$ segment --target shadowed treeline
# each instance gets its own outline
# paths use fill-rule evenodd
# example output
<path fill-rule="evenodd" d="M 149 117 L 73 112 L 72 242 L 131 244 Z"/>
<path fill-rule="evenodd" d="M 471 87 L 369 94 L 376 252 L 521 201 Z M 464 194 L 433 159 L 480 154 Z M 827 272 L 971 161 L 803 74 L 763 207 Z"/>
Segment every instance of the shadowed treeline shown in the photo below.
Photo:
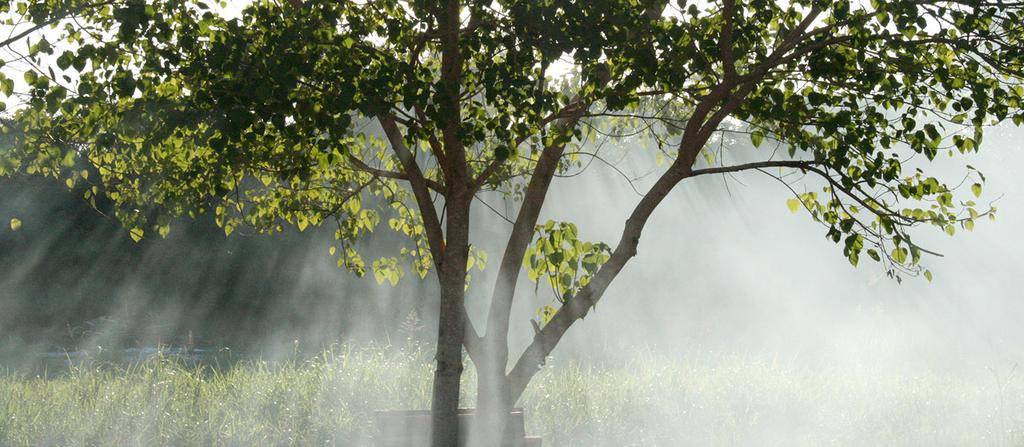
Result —
<path fill-rule="evenodd" d="M 409 318 L 417 331 L 423 329 L 422 306 L 419 289 L 433 285 L 429 282 L 409 281 L 399 286 L 405 299 L 378 288 L 372 277 L 359 279 L 331 265 L 327 250 L 332 237 L 330 229 L 269 235 L 247 235 L 243 229 L 229 237 L 208 218 L 176 221 L 168 238 L 148 237 L 134 243 L 112 217 L 105 217 L 102 202 L 94 209 L 77 195 L 47 178 L 0 178 L 0 212 L 5 224 L 0 238 L 0 349 L 69 350 L 99 346 L 114 347 L 169 345 L 228 346 L 270 352 L 275 341 L 290 352 L 293 339 L 314 346 L 347 337 L 386 337 Z M 7 220 L 16 216 L 23 224 L 17 232 L 6 228 Z"/>

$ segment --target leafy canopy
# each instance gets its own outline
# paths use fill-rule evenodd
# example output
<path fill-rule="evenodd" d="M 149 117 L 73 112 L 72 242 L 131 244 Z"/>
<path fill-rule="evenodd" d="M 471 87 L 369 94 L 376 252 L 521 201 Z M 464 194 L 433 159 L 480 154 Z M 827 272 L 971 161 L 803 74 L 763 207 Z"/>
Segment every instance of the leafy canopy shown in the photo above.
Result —
<path fill-rule="evenodd" d="M 443 2 L 383 0 L 338 2 L 255 1 L 234 18 L 201 1 L 11 1 L 1 9 L 8 23 L 33 32 L 3 43 L 24 53 L 5 68 L 0 88 L 12 106 L 4 120 L 0 174 L 23 172 L 60 177 L 91 200 L 105 195 L 133 236 L 167 233 L 174 216 L 212 213 L 228 235 L 242 224 L 267 232 L 332 223 L 336 226 L 338 264 L 361 274 L 368 268 L 354 243 L 383 223 L 411 241 L 398 255 L 370 263 L 379 281 L 396 282 L 404 274 L 402 256 L 423 276 L 435 264 L 439 246 L 429 235 L 436 213 L 457 196 L 493 191 L 520 199 L 546 154 L 556 157 L 560 171 L 579 166 L 588 138 L 645 138 L 681 177 L 750 169 L 782 169 L 821 177 L 822 189 L 802 192 L 787 204 L 793 211 L 806 208 L 855 265 L 863 253 L 897 271 L 916 272 L 923 249 L 912 242 L 909 230 L 925 223 L 952 233 L 994 210 L 975 205 L 985 177 L 969 171 L 970 197 L 922 171 L 937 155 L 976 152 L 986 126 L 1005 120 L 1022 123 L 1022 10 L 1019 2 L 943 1 L 730 1 L 699 4 L 645 0 L 544 1 L 510 0 L 465 2 L 457 38 L 445 38 Z M 610 255 L 608 245 L 577 242 L 574 225 L 551 223 L 536 226 L 536 242 L 523 260 L 534 279 L 547 277 L 562 297 L 577 293 Z M 746 133 L 756 150 L 735 146 L 716 155 L 715 142 Z M 26 88 L 15 92 L 14 70 Z M 484 254 L 471 257 L 482 269 Z"/>

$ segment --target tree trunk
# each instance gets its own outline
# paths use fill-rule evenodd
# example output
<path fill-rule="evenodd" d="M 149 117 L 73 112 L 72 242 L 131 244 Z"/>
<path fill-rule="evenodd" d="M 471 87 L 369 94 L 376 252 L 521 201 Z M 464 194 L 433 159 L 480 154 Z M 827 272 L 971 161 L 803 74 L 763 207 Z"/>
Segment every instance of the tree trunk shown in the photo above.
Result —
<path fill-rule="evenodd" d="M 440 286 L 440 309 L 437 348 L 432 401 L 432 447 L 454 447 L 458 445 L 459 432 L 458 411 L 461 374 L 463 370 L 462 356 L 463 340 L 466 323 L 464 317 L 465 276 L 469 249 L 469 210 L 470 202 L 457 192 L 448 203 L 447 245 L 443 252 L 443 260 L 438 271 Z"/>
<path fill-rule="evenodd" d="M 511 400 L 510 391 L 510 382 L 506 376 L 504 363 L 495 362 L 490 357 L 487 361 L 477 364 L 478 379 L 477 416 L 474 421 L 475 426 L 470 428 L 470 435 L 471 445 L 485 447 L 500 446 L 502 441 L 506 436 L 508 418 L 514 404 Z"/>
<path fill-rule="evenodd" d="M 432 435 L 432 446 L 437 447 L 456 447 L 459 429 L 457 414 L 460 390 L 460 379 L 463 368 L 462 361 L 462 343 L 463 325 L 461 308 L 463 284 L 459 283 L 454 288 L 450 281 L 442 280 L 440 312 L 432 401 L 433 426 Z"/>

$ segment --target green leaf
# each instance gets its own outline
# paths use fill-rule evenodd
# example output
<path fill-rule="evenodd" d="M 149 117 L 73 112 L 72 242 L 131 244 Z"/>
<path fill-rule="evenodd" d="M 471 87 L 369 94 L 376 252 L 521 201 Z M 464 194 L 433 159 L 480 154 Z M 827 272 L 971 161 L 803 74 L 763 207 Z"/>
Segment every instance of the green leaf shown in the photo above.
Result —
<path fill-rule="evenodd" d="M 412 193 L 397 180 L 410 177 L 382 134 L 363 124 L 382 111 L 415 111 L 415 120 L 398 123 L 408 148 L 431 183 L 474 184 L 444 166 L 472 166 L 468 174 L 501 160 L 485 188 L 519 201 L 548 145 L 566 145 L 556 169 L 562 175 L 588 162 L 583 149 L 601 135 L 618 135 L 645 122 L 662 123 L 645 142 L 659 144 L 650 164 L 674 163 L 660 144 L 685 133 L 678 119 L 694 112 L 689 96 L 650 95 L 651 90 L 707 94 L 707 81 L 720 73 L 721 55 L 713 40 L 722 23 L 718 9 L 678 0 L 680 16 L 653 21 L 628 5 L 651 2 L 612 2 L 619 6 L 590 11 L 586 2 L 484 2 L 479 31 L 455 42 L 466 68 L 455 82 L 440 81 L 441 58 L 434 38 L 418 39 L 437 25 L 428 2 L 341 2 L 294 11 L 282 2 L 255 2 L 234 19 L 195 3 L 121 0 L 104 7 L 74 9 L 82 27 L 46 29 L 47 39 L 69 43 L 70 51 L 55 48 L 36 33 L 27 44 L 38 59 L 5 67 L 0 92 L 14 95 L 14 79 L 23 75 L 17 113 L 5 115 L 5 134 L 0 173 L 7 175 L 18 171 L 75 181 L 81 192 L 84 181 L 71 170 L 94 170 L 92 198 L 109 200 L 134 239 L 164 231 L 154 216 L 213 214 L 227 236 L 243 222 L 262 234 L 338 221 L 337 264 L 363 274 L 369 266 L 352 247 L 378 248 L 367 237 L 382 220 L 414 246 L 401 254 L 423 276 L 431 263 L 424 222 Z M 753 89 L 727 91 L 710 106 L 719 110 L 692 142 L 708 164 L 747 161 L 742 156 L 713 159 L 726 144 L 751 147 L 784 145 L 770 160 L 811 162 L 827 177 L 822 184 L 848 188 L 857 197 L 801 194 L 785 202 L 793 214 L 803 209 L 829 229 L 828 239 L 839 242 L 857 232 L 854 218 L 877 216 L 865 233 L 876 231 L 879 243 L 919 230 L 900 226 L 888 210 L 905 210 L 914 220 L 970 230 L 975 221 L 955 221 L 973 204 L 955 201 L 948 188 L 924 172 L 948 133 L 952 148 L 977 152 L 990 122 L 1009 118 L 1024 124 L 1024 88 L 1001 68 L 1024 66 L 1024 54 L 1005 45 L 1022 16 L 1002 1 L 931 8 L 925 18 L 918 9 L 883 0 L 852 6 L 845 1 L 774 5 L 738 3 L 734 41 L 740 71 L 765 66 Z M 551 221 L 536 233 L 524 265 L 531 280 L 551 282 L 558 300 L 583 288 L 612 253 L 608 246 L 582 243 L 574 227 Z M 850 45 L 822 45 L 771 69 L 766 52 L 792 31 L 810 4 L 819 5 L 821 24 L 837 24 L 834 37 Z M 461 121 L 457 135 L 466 159 L 437 160 L 447 152 L 433 151 L 456 110 Z M 53 12 L 76 1 L 16 1 L 8 9 L 24 9 L 37 24 L 56 18 Z M 916 263 L 920 250 L 897 242 L 906 249 L 888 259 L 880 244 L 866 254 L 874 260 Z M 545 82 L 544 64 L 572 53 L 564 79 Z M 400 264 L 373 262 L 379 283 L 405 276 Z M 89 147 L 88 154 L 53 145 L 54 137 L 73 137 Z M 852 237 L 844 252 L 856 264 L 865 242 Z M 984 48 L 986 58 L 957 57 L 963 48 Z M 896 195 L 874 202 L 869 191 L 897 191 Z M 585 113 L 572 121 L 559 118 L 560 110 Z M 467 266 L 483 269 L 486 258 L 473 256 Z M 750 146 L 734 137 L 735 131 L 749 132 Z M 977 198 L 985 178 L 979 175 L 971 190 Z M 809 72 L 797 83 L 790 73 L 804 69 Z M 76 86 L 73 99 L 57 85 Z M 588 108 L 568 107 L 578 96 Z M 589 114 L 607 108 L 609 120 Z M 870 39 L 891 29 L 892 39 Z M 355 169 L 354 159 L 373 170 Z M 902 165 L 918 152 L 926 156 Z M 227 212 L 240 201 L 246 208 Z M 861 201 L 861 214 L 850 206 Z"/>
<path fill-rule="evenodd" d="M 793 213 L 797 213 L 798 212 L 801 205 L 801 201 L 799 199 L 795 198 L 791 198 L 786 201 L 787 206 L 789 210 Z"/>
<path fill-rule="evenodd" d="M 56 61 L 57 65 L 60 69 L 65 70 L 70 67 L 73 59 L 73 54 L 67 51 L 66 51 L 58 57 Z"/>
<path fill-rule="evenodd" d="M 557 311 L 553 306 L 548 305 L 544 305 L 537 309 L 536 314 L 540 322 L 541 326 L 546 325 L 553 317 Z"/>
<path fill-rule="evenodd" d="M 894 248 L 890 254 L 893 260 L 898 263 L 901 264 L 905 263 L 907 259 L 907 253 L 908 255 L 906 248 Z"/>
<path fill-rule="evenodd" d="M 513 151 L 506 145 L 501 145 L 495 149 L 495 159 L 502 161 L 507 160 Z"/>
<path fill-rule="evenodd" d="M 760 130 L 756 130 L 750 133 L 750 138 L 752 143 L 755 147 L 759 147 L 762 143 L 766 135 Z"/>
<path fill-rule="evenodd" d="M 925 278 L 929 281 L 927 282 L 932 282 L 933 278 L 933 276 L 930 270 L 925 270 L 924 273 Z"/>

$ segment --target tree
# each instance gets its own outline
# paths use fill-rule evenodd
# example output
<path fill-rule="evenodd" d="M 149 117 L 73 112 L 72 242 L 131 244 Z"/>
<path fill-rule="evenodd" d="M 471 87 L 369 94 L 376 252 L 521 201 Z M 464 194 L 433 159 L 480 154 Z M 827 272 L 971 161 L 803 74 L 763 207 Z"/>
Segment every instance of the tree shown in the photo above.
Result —
<path fill-rule="evenodd" d="M 373 260 L 369 268 L 380 281 L 398 282 L 407 267 L 424 278 L 433 270 L 440 286 L 440 315 L 434 383 L 434 445 L 454 445 L 463 345 L 479 371 L 479 408 L 492 434 L 568 328 L 586 316 L 636 252 L 644 225 L 669 193 L 691 177 L 758 169 L 772 176 L 806 175 L 815 189 L 788 200 L 791 210 L 806 209 L 854 266 L 865 253 L 897 279 L 922 272 L 922 255 L 934 254 L 911 239 L 924 226 L 951 233 L 996 210 L 977 206 L 969 195 L 923 171 L 935 157 L 977 151 L 986 126 L 1009 119 L 1023 122 L 1024 35 L 1022 2 L 909 0 L 860 2 L 725 0 L 696 5 L 662 0 L 447 1 L 255 2 L 233 19 L 195 0 L 83 2 L 53 1 L 11 3 L 6 14 L 12 22 L 29 21 L 36 32 L 18 36 L 29 48 L 19 59 L 27 91 L 15 94 L 12 79 L 0 81 L 6 96 L 24 101 L 4 119 L 5 150 L 0 173 L 26 172 L 93 184 L 84 198 L 110 197 L 133 237 L 167 233 L 172 216 L 214 213 L 227 234 L 242 224 L 267 232 L 331 223 L 336 226 L 338 264 L 360 275 L 369 270 L 356 242 L 381 224 L 409 238 L 397 255 Z M 571 222 L 537 222 L 554 176 L 587 158 L 586 140 L 598 136 L 627 139 L 640 133 L 666 158 L 657 180 L 631 211 L 616 245 L 580 241 Z M 468 318 L 463 302 L 470 267 L 486 259 L 471 246 L 471 205 L 480 194 L 503 194 L 520 204 L 500 262 L 483 334 Z M 508 342 L 510 313 L 520 273 L 550 283 L 562 305 L 543 309 L 531 345 L 511 364 Z M 737 163 L 713 155 L 716 141 L 746 133 L 752 143 Z M 970 192 L 979 197 L 984 177 L 966 165 Z M 777 150 L 756 150 L 770 140 Z"/>

